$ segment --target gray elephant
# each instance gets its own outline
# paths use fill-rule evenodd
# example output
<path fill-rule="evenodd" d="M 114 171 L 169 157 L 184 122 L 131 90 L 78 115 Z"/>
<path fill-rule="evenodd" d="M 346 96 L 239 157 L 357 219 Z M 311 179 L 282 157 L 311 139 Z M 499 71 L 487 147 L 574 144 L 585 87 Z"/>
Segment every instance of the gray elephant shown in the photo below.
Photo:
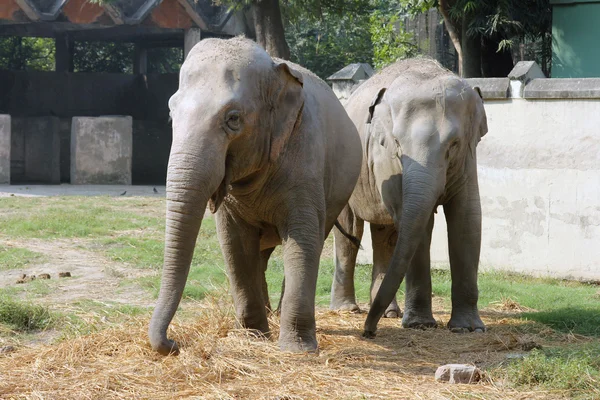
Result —
<path fill-rule="evenodd" d="M 339 222 L 350 234 L 361 238 L 364 220 L 370 222 L 373 247 L 373 267 L 370 310 L 365 325 L 365 337 L 374 337 L 379 320 L 384 314 L 389 317 L 401 314 L 394 297 L 405 275 L 407 288 L 402 326 L 407 327 L 428 327 L 436 325 L 431 306 L 430 245 L 436 207 L 443 205 L 447 222 L 452 284 L 452 314 L 447 326 L 456 330 L 483 331 L 485 327 L 480 318 L 477 307 L 478 295 L 477 278 L 481 238 L 481 210 L 477 176 L 476 146 L 488 129 L 481 95 L 464 81 L 429 59 L 413 59 L 398 62 L 386 68 L 361 85 L 349 98 L 345 107 L 359 131 L 363 147 L 363 164 L 359 180 L 347 207 L 341 213 Z M 354 271 L 358 249 L 336 230 L 336 266 L 331 298 L 331 309 L 358 310 L 354 290 Z"/>
<path fill-rule="evenodd" d="M 268 335 L 267 310 L 270 306 L 264 273 L 271 253 L 278 244 L 283 243 L 284 270 L 286 289 L 282 300 L 279 343 L 282 350 L 297 351 L 315 351 L 317 347 L 314 306 L 319 260 L 324 241 L 350 196 L 360 173 L 361 147 L 357 130 L 330 88 L 312 73 L 296 65 L 272 58 L 254 42 L 240 37 L 228 40 L 214 39 L 203 40 L 193 48 L 181 68 L 179 88 L 169 101 L 173 125 L 173 139 L 168 168 L 166 196 L 167 200 L 164 266 L 159 296 L 149 327 L 151 346 L 161 354 L 178 353 L 177 345 L 167 338 L 167 329 L 179 304 L 186 281 L 196 240 L 207 203 L 216 217 L 218 237 L 227 268 L 237 317 L 243 327 Z"/>

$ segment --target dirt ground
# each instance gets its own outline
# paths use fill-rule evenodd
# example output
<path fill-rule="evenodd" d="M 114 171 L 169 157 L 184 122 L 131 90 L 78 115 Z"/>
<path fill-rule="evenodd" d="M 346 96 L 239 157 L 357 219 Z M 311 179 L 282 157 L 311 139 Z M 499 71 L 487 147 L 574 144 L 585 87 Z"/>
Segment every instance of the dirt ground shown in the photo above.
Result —
<path fill-rule="evenodd" d="M 420 331 L 401 329 L 398 320 L 382 319 L 377 339 L 370 341 L 361 338 L 360 333 L 366 314 L 336 313 L 321 308 L 316 312 L 320 355 L 300 355 L 282 354 L 277 347 L 278 320 L 274 316 L 270 322 L 274 334 L 271 340 L 259 340 L 236 328 L 229 296 L 225 292 L 221 298 L 209 298 L 201 302 L 189 302 L 183 306 L 185 318 L 178 312 L 169 334 L 180 343 L 182 350 L 178 357 L 160 357 L 149 348 L 146 332 L 149 314 L 92 334 L 52 343 L 53 335 L 43 333 L 26 342 L 21 342 L 16 352 L 0 357 L 0 399 L 169 399 L 173 398 L 256 399 L 378 398 L 435 399 L 500 399 L 565 398 L 565 393 L 539 390 L 516 390 L 488 375 L 476 385 L 453 385 L 437 383 L 433 378 L 436 368 L 444 363 L 466 363 L 485 369 L 494 368 L 515 357 L 521 357 L 533 347 L 558 340 L 553 332 L 528 331 L 527 322 L 516 318 L 519 309 L 509 304 L 482 310 L 482 317 L 490 330 L 484 334 L 455 335 L 443 329 Z M 0 246 L 24 248 L 42 254 L 41 261 L 22 269 L 4 271 L 0 276 L 0 288 L 12 287 L 21 274 L 36 275 L 47 273 L 52 276 L 50 290 L 38 299 L 52 309 L 67 309 L 76 301 L 112 302 L 151 308 L 154 302 L 148 292 L 134 285 L 122 285 L 123 280 L 158 272 L 131 268 L 94 251 L 92 242 L 84 239 L 31 239 L 7 240 L 0 240 Z M 0 196 L 21 195 L 89 194 L 132 195 L 153 193 L 153 187 L 62 188 L 58 187 L 35 188 L 0 187 Z M 450 316 L 441 299 L 434 297 L 434 317 L 443 324 Z M 71 272 L 71 278 L 57 278 L 58 272 Z M 563 340 L 576 342 L 584 339 L 573 336 Z M 165 188 L 156 188 L 161 194 Z"/>
<path fill-rule="evenodd" d="M 108 300 L 119 303 L 142 306 L 148 306 L 152 304 L 151 298 L 147 291 L 133 286 L 122 286 L 123 279 L 131 279 L 151 274 L 154 272 L 130 268 L 121 263 L 110 260 L 98 253 L 88 250 L 91 244 L 83 239 L 54 239 L 50 240 L 30 239 L 22 240 L 0 240 L 0 245 L 9 248 L 15 246 L 42 254 L 41 263 L 33 263 L 26 268 L 4 271 L 0 276 L 0 288 L 14 286 L 21 275 L 36 276 L 43 274 L 49 274 L 52 281 L 52 291 L 39 298 L 43 303 L 57 307 L 80 300 L 90 300 L 99 301 Z M 60 272 L 69 272 L 71 277 L 59 278 Z"/>
<path fill-rule="evenodd" d="M 0 288 L 14 286 L 22 274 L 30 275 L 50 274 L 52 282 L 52 291 L 40 297 L 40 301 L 56 308 L 80 300 L 109 301 L 140 306 L 150 306 L 154 303 L 147 291 L 135 286 L 122 286 L 123 280 L 152 274 L 156 272 L 135 269 L 109 259 L 91 249 L 94 245 L 92 241 L 76 238 L 74 239 L 54 239 L 50 240 L 32 239 L 0 239 L 0 245 L 8 248 L 18 247 L 42 254 L 41 263 L 34 262 L 26 268 L 4 271 L 0 275 Z M 87 185 L 63 185 L 0 185 L 0 197 L 19 196 L 27 197 L 66 196 L 99 196 L 103 195 L 118 196 L 125 192 L 123 199 L 134 196 L 164 196 L 165 186 Z M 58 278 L 59 272 L 70 272 L 71 278 Z"/>

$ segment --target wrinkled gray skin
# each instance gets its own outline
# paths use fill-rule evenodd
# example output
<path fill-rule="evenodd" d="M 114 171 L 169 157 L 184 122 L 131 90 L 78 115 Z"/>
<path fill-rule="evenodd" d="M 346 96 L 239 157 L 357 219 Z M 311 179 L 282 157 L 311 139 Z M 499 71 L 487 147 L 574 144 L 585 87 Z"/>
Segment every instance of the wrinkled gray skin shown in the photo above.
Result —
<path fill-rule="evenodd" d="M 361 238 L 364 220 L 371 223 L 374 262 L 371 292 L 371 306 L 365 325 L 365 336 L 374 337 L 379 319 L 384 315 L 392 317 L 401 315 L 394 295 L 406 274 L 407 288 L 402 323 L 404 327 L 428 327 L 436 325 L 431 307 L 430 246 L 435 209 L 442 204 L 447 221 L 452 283 L 452 314 L 448 326 L 453 330 L 484 331 L 485 327 L 479 316 L 477 306 L 478 297 L 477 278 L 481 237 L 481 212 L 476 163 L 476 145 L 488 129 L 481 96 L 465 82 L 433 61 L 424 59 L 414 59 L 399 62 L 385 69 L 360 86 L 347 101 L 345 108 L 360 132 L 363 148 L 363 163 L 360 178 L 348 205 L 340 215 L 339 222 L 351 234 Z M 357 310 L 353 278 L 357 252 L 356 247 L 336 230 L 336 266 L 331 302 L 331 309 Z"/>
<path fill-rule="evenodd" d="M 207 203 L 216 215 L 218 237 L 228 271 L 237 317 L 243 327 L 268 335 L 267 310 L 270 306 L 264 273 L 271 253 L 276 245 L 283 243 L 284 270 L 286 289 L 282 302 L 279 343 L 282 350 L 297 351 L 315 351 L 317 347 L 315 328 L 314 303 L 319 260 L 324 240 L 350 196 L 360 172 L 361 150 L 358 133 L 331 89 L 312 73 L 296 65 L 272 59 L 254 42 L 239 37 L 231 40 L 207 39 L 195 46 L 182 66 L 178 90 L 169 101 L 173 125 L 173 142 L 169 160 L 166 192 L 167 204 L 164 265 L 159 298 L 150 323 L 149 334 L 151 346 L 161 354 L 178 353 L 177 345 L 167 338 L 167 329 L 179 304 L 186 281 L 195 244 Z"/>

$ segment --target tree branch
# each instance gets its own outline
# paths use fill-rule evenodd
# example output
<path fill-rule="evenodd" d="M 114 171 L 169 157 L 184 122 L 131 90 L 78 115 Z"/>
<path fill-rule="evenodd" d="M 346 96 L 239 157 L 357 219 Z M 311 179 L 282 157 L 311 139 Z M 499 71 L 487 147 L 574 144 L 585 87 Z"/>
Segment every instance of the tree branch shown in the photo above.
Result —
<path fill-rule="evenodd" d="M 458 65 L 459 75 L 462 76 L 463 74 L 463 68 L 462 64 L 463 58 L 461 43 L 455 27 L 449 16 L 448 11 L 446 0 L 439 0 L 439 10 L 442 15 L 448 32 L 451 40 L 456 50 L 458 57 Z"/>

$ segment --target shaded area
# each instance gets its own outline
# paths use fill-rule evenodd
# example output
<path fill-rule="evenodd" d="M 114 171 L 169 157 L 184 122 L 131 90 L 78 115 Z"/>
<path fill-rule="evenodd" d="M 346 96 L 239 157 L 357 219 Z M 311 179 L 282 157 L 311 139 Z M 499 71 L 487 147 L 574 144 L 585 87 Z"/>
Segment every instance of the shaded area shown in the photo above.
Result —
<path fill-rule="evenodd" d="M 600 337 L 600 305 L 595 308 L 578 308 L 574 307 L 562 308 L 547 311 L 531 312 L 522 313 L 520 317 L 526 319 L 542 323 L 560 332 L 571 333 L 595 337 Z"/>

